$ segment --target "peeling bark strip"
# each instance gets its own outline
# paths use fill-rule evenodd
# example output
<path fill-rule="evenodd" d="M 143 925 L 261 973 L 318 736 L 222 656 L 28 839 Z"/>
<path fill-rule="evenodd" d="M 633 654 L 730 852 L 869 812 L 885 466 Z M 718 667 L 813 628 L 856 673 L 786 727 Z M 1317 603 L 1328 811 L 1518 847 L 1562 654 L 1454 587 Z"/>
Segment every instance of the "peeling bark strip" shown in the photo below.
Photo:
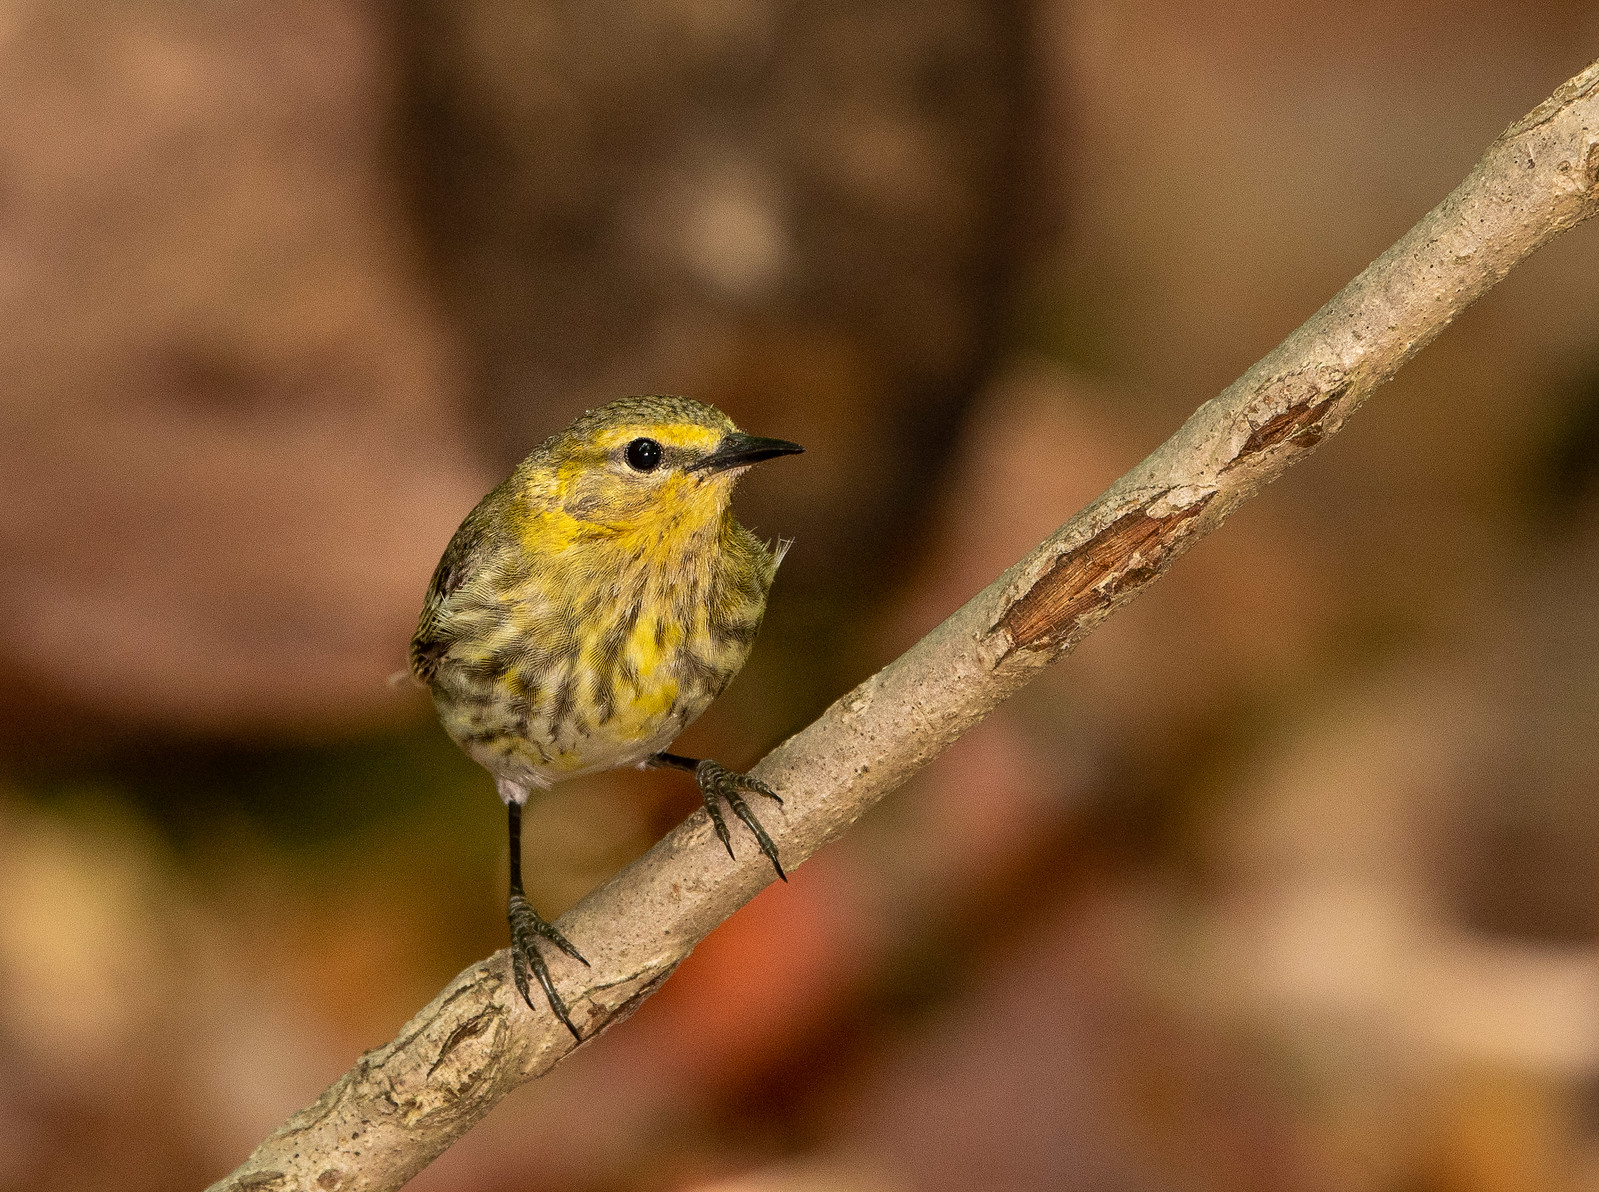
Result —
<path fill-rule="evenodd" d="M 1084 543 L 1061 556 L 1001 617 L 1000 622 L 1017 648 L 1032 648 L 1052 644 L 1068 634 L 1082 616 L 1108 607 L 1121 592 L 1151 580 L 1171 556 L 1186 523 L 1201 514 L 1215 494 L 1210 494 L 1183 509 L 1162 517 L 1152 517 L 1141 508 L 1127 512 Z"/>
<path fill-rule="evenodd" d="M 1498 140 L 1458 188 L 1332 300 L 1092 504 L 920 642 L 763 759 L 753 773 L 781 792 L 786 802 L 767 825 L 790 868 L 799 865 L 1038 672 L 1040 662 L 1075 645 L 1082 620 L 1130 600 L 1176 556 L 1308 452 L 1270 449 L 1287 442 L 1308 446 L 1335 433 L 1359 402 L 1523 259 L 1553 237 L 1599 211 L 1599 68 L 1596 62 Z M 501 954 L 467 970 L 404 1027 L 399 1040 L 364 1056 L 310 1111 L 291 1119 L 212 1192 L 390 1192 L 404 1184 L 518 1084 L 548 1071 L 573 1049 L 571 1038 L 554 1016 L 525 1009 Z M 558 955 L 550 959 L 555 978 L 586 1037 L 630 1012 L 706 934 L 770 883 L 772 869 L 755 848 L 730 862 L 701 810 L 558 921 L 561 932 L 582 946 L 592 970 Z M 1194 495 L 1181 510 L 1151 503 L 1150 493 Z M 1013 596 L 1017 573 L 1041 576 L 1019 600 Z M 1124 511 L 1095 533 L 1107 509 Z M 1016 648 L 1050 642 L 1051 653 Z M 500 1025 L 480 1030 L 490 1009 Z"/>

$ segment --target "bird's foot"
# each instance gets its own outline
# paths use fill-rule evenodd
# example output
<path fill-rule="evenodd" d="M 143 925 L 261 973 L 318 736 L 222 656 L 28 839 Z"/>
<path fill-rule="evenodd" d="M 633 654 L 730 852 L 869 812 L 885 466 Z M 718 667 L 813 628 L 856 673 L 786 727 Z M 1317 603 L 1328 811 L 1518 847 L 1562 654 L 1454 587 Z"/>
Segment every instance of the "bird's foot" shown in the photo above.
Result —
<path fill-rule="evenodd" d="M 588 962 L 556 928 L 541 918 L 522 894 L 513 892 L 508 903 L 508 919 L 511 933 L 512 971 L 518 990 L 530 1009 L 537 1010 L 530 993 L 529 971 L 535 977 L 542 988 L 550 1007 L 577 1041 L 582 1039 L 552 981 L 545 961 L 539 950 L 538 940 L 544 939 L 587 967 Z"/>
<path fill-rule="evenodd" d="M 767 784 L 749 775 L 728 770 L 717 762 L 707 759 L 698 762 L 693 772 L 716 833 L 731 857 L 735 856 L 731 843 L 730 833 L 720 804 L 725 801 L 734 814 L 752 831 L 762 851 L 772 864 L 779 878 L 788 881 L 776 847 L 740 793 L 746 791 L 772 799 L 781 807 L 783 801 Z"/>

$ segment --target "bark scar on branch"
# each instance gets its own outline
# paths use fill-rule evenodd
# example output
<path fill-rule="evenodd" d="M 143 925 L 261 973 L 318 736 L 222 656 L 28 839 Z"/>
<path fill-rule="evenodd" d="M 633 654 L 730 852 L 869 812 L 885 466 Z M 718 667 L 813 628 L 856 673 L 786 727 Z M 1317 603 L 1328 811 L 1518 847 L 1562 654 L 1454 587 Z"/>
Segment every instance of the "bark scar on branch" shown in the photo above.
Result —
<path fill-rule="evenodd" d="M 1183 548 L 1192 521 L 1203 513 L 1218 494 L 1215 489 L 1196 498 L 1168 488 L 1122 514 L 1087 540 L 1061 554 L 1001 615 L 995 629 L 1004 629 L 1011 642 L 1006 652 L 1050 648 L 1066 643 L 1084 619 L 1111 610 L 1120 594 L 1140 588 L 1160 573 Z M 1309 452 L 1340 424 L 1334 418 L 1338 401 L 1351 391 L 1353 381 L 1335 369 L 1312 369 L 1275 378 L 1255 400 L 1242 422 L 1252 428 L 1231 459 L 1220 468 L 1221 476 L 1282 445 L 1290 443 L 1296 452 Z M 1170 513 L 1158 512 L 1184 498 L 1188 501 Z"/>
<path fill-rule="evenodd" d="M 493 1026 L 499 1017 L 493 1008 L 489 1008 L 462 1023 L 451 1032 L 429 1069 L 427 1074 L 429 1081 L 458 1045 L 468 1040 L 479 1037 Z"/>
<path fill-rule="evenodd" d="M 1013 649 L 1035 649 L 1054 645 L 1070 634 L 1084 616 L 1109 609 L 1121 593 L 1136 588 L 1159 572 L 1173 554 L 1188 522 L 1199 516 L 1214 497 L 1212 492 L 1186 507 L 1164 516 L 1151 516 L 1146 506 L 1129 510 L 1088 540 L 1060 556 L 1026 592 L 1006 609 L 998 624 L 1009 634 Z"/>
<path fill-rule="evenodd" d="M 1246 441 L 1238 456 L 1228 467 L 1233 467 L 1246 458 L 1285 441 L 1296 440 L 1302 447 L 1310 447 L 1319 443 L 1323 436 L 1322 421 L 1338 395 L 1333 395 L 1311 405 L 1303 406 L 1278 414 L 1254 430 Z"/>
<path fill-rule="evenodd" d="M 1284 442 L 1292 442 L 1303 451 L 1313 448 L 1337 426 L 1329 420 L 1336 403 L 1351 390 L 1354 381 L 1335 370 L 1285 376 L 1267 389 L 1251 414 L 1251 420 L 1264 416 L 1264 420 L 1255 424 L 1235 456 L 1223 468 L 1224 473 L 1252 461 L 1254 457 Z"/>

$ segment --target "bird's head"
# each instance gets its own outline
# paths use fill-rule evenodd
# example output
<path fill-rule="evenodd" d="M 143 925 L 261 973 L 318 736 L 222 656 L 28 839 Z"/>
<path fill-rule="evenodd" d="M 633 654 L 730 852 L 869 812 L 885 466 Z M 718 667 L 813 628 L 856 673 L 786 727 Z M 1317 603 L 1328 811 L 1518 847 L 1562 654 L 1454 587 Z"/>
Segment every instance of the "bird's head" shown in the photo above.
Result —
<path fill-rule="evenodd" d="M 536 453 L 547 492 L 568 515 L 583 522 L 613 530 L 691 529 L 720 519 L 737 480 L 752 463 L 804 450 L 798 445 L 784 440 L 754 437 L 740 432 L 729 417 L 711 405 L 677 396 L 626 397 L 586 413 Z"/>

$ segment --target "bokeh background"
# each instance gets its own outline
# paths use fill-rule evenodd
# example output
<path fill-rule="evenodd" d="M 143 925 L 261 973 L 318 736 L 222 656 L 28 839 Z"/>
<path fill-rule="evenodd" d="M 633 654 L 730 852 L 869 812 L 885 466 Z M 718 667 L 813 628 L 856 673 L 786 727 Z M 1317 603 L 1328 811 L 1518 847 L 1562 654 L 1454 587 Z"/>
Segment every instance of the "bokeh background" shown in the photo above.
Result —
<path fill-rule="evenodd" d="M 1270 0 L 1032 0 L 389 0 L 12 0 L 0 5 L 0 1190 L 161 1189 L 204 1186 L 505 935 L 503 821 L 487 779 L 447 743 L 418 692 L 391 684 L 435 559 L 461 516 L 531 447 L 582 409 L 626 392 L 689 392 L 810 451 L 750 477 L 737 502 L 747 524 L 794 539 L 752 664 L 682 745 L 743 766 L 921 635 L 1169 433 L 1443 197 L 1496 134 L 1599 53 L 1592 0 Z M 1466 315 L 1316 456 L 1237 515 L 1150 592 L 812 862 L 734 916 L 636 1017 L 514 1097 L 414 1182 L 423 1191 L 919 1192 L 925 1190 L 1507 1192 L 1599 1186 L 1599 227 L 1561 238 Z M 627 772 L 572 784 L 531 811 L 526 854 L 535 903 L 559 913 L 694 808 L 681 776 Z"/>

